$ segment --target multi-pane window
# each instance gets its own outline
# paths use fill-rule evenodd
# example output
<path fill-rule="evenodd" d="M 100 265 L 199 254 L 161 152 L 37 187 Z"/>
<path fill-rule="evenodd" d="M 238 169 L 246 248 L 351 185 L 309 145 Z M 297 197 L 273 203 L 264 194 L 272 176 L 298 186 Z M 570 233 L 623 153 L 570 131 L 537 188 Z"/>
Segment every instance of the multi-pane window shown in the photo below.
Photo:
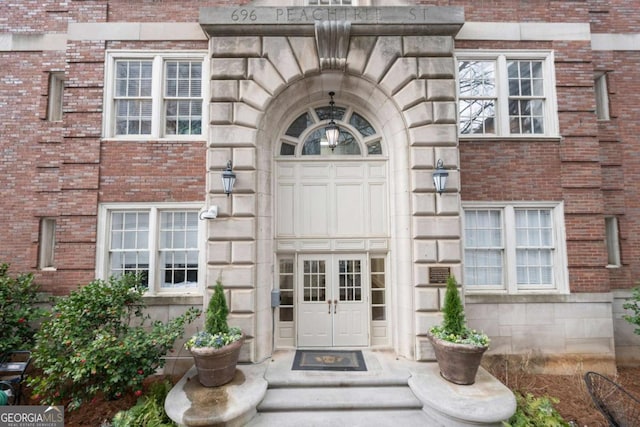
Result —
<path fill-rule="evenodd" d="M 305 302 L 323 302 L 326 298 L 326 264 L 324 260 L 304 260 L 303 283 L 303 298 Z"/>
<path fill-rule="evenodd" d="M 180 136 L 194 136 L 202 134 L 203 107 L 203 69 L 204 55 L 172 54 L 119 53 L 115 52 L 110 54 L 111 61 L 108 62 L 107 75 L 108 83 L 106 93 L 109 100 L 106 107 L 107 111 L 105 132 L 107 137 L 120 137 L 143 136 L 158 138 L 168 138 Z"/>
<path fill-rule="evenodd" d="M 386 320 L 386 299 L 385 292 L 386 288 L 385 271 L 385 258 L 371 258 L 371 269 L 370 273 L 371 279 L 371 305 L 372 321 L 382 321 Z"/>
<path fill-rule="evenodd" d="M 466 53 L 460 52 L 458 58 L 459 135 L 510 136 L 554 136 L 557 132 L 557 112 L 555 108 L 555 101 L 553 81 L 552 57 L 550 53 L 509 54 L 485 52 Z"/>
<path fill-rule="evenodd" d="M 566 263 L 563 237 L 561 205 L 553 206 L 528 206 L 524 204 L 483 206 L 468 204 L 464 211 L 464 280 L 467 290 L 505 291 L 511 293 L 526 291 L 566 291 L 566 282 L 565 275 Z"/>
<path fill-rule="evenodd" d="M 279 286 L 280 294 L 279 317 L 279 321 L 294 321 L 294 261 L 291 257 L 286 259 L 281 259 L 279 263 Z"/>
<path fill-rule="evenodd" d="M 101 243 L 106 247 L 104 277 L 129 273 L 140 274 L 150 293 L 197 290 L 198 286 L 199 258 L 200 254 L 198 242 L 198 211 L 194 209 L 171 208 L 161 209 L 153 207 L 125 209 L 105 208 L 105 231 Z"/>
<path fill-rule="evenodd" d="M 339 301 L 362 301 L 362 275 L 361 260 L 339 260 Z"/>

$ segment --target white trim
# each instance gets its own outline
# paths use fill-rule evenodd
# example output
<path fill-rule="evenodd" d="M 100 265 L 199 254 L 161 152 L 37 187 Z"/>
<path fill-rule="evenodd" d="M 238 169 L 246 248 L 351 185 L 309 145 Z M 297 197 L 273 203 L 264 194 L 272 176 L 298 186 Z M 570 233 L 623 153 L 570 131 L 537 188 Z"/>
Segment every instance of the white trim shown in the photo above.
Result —
<path fill-rule="evenodd" d="M 504 237 L 504 288 L 500 289 L 494 288 L 471 288 L 464 286 L 466 294 L 569 294 L 569 284 L 568 261 L 566 247 L 566 234 L 564 220 L 564 202 L 544 201 L 490 201 L 488 202 L 462 202 L 462 213 L 461 218 L 462 230 L 462 272 L 464 285 L 464 255 L 465 251 L 464 234 L 465 210 L 480 209 L 501 209 L 503 213 L 502 218 L 502 230 Z M 546 209 L 552 210 L 554 247 L 554 288 L 536 289 L 523 289 L 517 287 L 515 264 L 515 229 L 511 230 L 510 225 L 515 226 L 513 216 L 516 209 Z"/>
<path fill-rule="evenodd" d="M 107 281 L 109 268 L 108 262 L 109 252 L 108 248 L 110 223 L 109 213 L 113 211 L 134 210 L 158 211 L 176 209 L 184 209 L 201 211 L 204 207 L 204 202 L 192 202 L 178 203 L 171 202 L 149 203 L 140 202 L 130 203 L 103 203 L 99 205 L 98 214 L 96 249 L 95 277 Z M 155 283 L 156 266 L 155 264 L 156 256 L 150 256 L 149 263 L 149 289 L 145 295 L 150 296 L 203 295 L 206 287 L 206 221 L 199 221 L 198 226 L 198 286 L 194 289 L 159 291 Z M 156 247 L 157 229 L 149 231 L 150 239 L 150 248 Z"/>
<path fill-rule="evenodd" d="M 603 51 L 640 51 L 640 33 L 613 34 L 609 33 L 602 33 L 600 34 L 593 34 L 591 38 L 591 46 L 592 50 Z"/>
<path fill-rule="evenodd" d="M 107 50 L 105 54 L 104 92 L 103 104 L 102 133 L 103 139 L 140 141 L 157 140 L 186 141 L 205 141 L 208 137 L 209 107 L 210 73 L 209 58 L 206 51 L 198 50 L 169 51 L 161 50 Z M 114 110 L 113 96 L 114 92 L 115 64 L 117 60 L 134 60 L 132 59 L 153 60 L 152 79 L 152 101 L 153 105 L 152 122 L 152 130 L 150 135 L 115 135 Z M 201 86 L 202 112 L 201 135 L 164 135 L 163 131 L 164 113 L 163 109 L 164 63 L 169 60 L 187 60 L 202 61 L 202 81 Z"/>
<path fill-rule="evenodd" d="M 85 41 L 98 40 L 143 40 L 147 41 L 160 40 L 164 41 L 179 40 L 186 40 L 207 41 L 206 35 L 198 23 L 155 22 L 151 23 L 112 22 L 110 23 L 68 23 L 68 40 L 81 40 Z"/>
<path fill-rule="evenodd" d="M 552 23 L 542 22 L 535 23 L 529 22 L 465 22 L 461 29 L 455 37 L 456 40 L 490 40 L 523 41 L 582 40 L 587 41 L 591 39 L 590 27 L 590 23 L 576 23 L 556 22 Z"/>

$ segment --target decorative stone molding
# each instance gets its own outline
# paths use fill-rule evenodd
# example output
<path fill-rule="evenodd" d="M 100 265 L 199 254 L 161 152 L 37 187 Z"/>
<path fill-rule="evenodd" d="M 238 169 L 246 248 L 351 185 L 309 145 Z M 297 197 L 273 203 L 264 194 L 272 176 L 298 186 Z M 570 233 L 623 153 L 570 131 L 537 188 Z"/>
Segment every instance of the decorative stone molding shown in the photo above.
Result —
<path fill-rule="evenodd" d="M 315 21 L 315 33 L 318 50 L 318 54 L 321 70 L 328 69 L 333 69 L 344 70 L 346 65 L 346 61 L 349 45 L 349 41 L 351 25 L 351 21 Z"/>

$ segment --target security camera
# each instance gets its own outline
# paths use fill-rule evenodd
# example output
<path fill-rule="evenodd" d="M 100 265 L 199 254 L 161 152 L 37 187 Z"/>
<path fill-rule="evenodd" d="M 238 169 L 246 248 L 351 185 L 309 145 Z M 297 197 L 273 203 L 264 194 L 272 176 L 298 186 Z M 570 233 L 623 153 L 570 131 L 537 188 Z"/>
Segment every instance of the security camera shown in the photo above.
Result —
<path fill-rule="evenodd" d="M 206 211 L 201 212 L 200 217 L 200 219 L 208 219 L 206 220 L 218 218 L 217 217 L 218 213 L 218 206 L 215 205 L 211 205 Z"/>

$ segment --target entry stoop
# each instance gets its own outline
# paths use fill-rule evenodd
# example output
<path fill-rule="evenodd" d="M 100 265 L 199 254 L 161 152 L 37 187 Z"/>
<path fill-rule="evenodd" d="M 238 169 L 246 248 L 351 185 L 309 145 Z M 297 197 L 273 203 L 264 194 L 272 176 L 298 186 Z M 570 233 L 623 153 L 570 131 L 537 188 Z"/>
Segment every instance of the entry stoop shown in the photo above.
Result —
<path fill-rule="evenodd" d="M 292 370 L 295 351 L 281 351 L 274 353 L 271 359 L 255 365 L 239 365 L 234 380 L 225 386 L 212 388 L 203 387 L 198 383 L 195 368 L 191 369 L 171 391 L 165 401 L 165 409 L 170 418 L 182 427 L 209 426 L 290 427 L 337 426 L 361 427 L 430 426 L 458 427 L 471 426 L 499 426 L 516 411 L 515 397 L 511 391 L 481 368 L 474 386 L 459 386 L 442 379 L 436 363 L 414 362 L 399 358 L 389 351 L 362 350 L 368 371 L 304 371 Z"/>
<path fill-rule="evenodd" d="M 307 371 L 291 371 L 292 354 L 275 355 L 272 363 L 267 369 L 266 378 L 269 385 L 264 400 L 258 405 L 257 414 L 248 426 L 252 427 L 323 426 L 329 425 L 340 426 L 355 426 L 428 425 L 430 419 L 422 410 L 423 404 L 415 395 L 408 386 L 409 373 L 403 369 L 397 369 L 383 362 L 392 356 L 376 357 L 374 353 L 366 351 L 364 355 L 368 370 L 363 372 Z"/>

